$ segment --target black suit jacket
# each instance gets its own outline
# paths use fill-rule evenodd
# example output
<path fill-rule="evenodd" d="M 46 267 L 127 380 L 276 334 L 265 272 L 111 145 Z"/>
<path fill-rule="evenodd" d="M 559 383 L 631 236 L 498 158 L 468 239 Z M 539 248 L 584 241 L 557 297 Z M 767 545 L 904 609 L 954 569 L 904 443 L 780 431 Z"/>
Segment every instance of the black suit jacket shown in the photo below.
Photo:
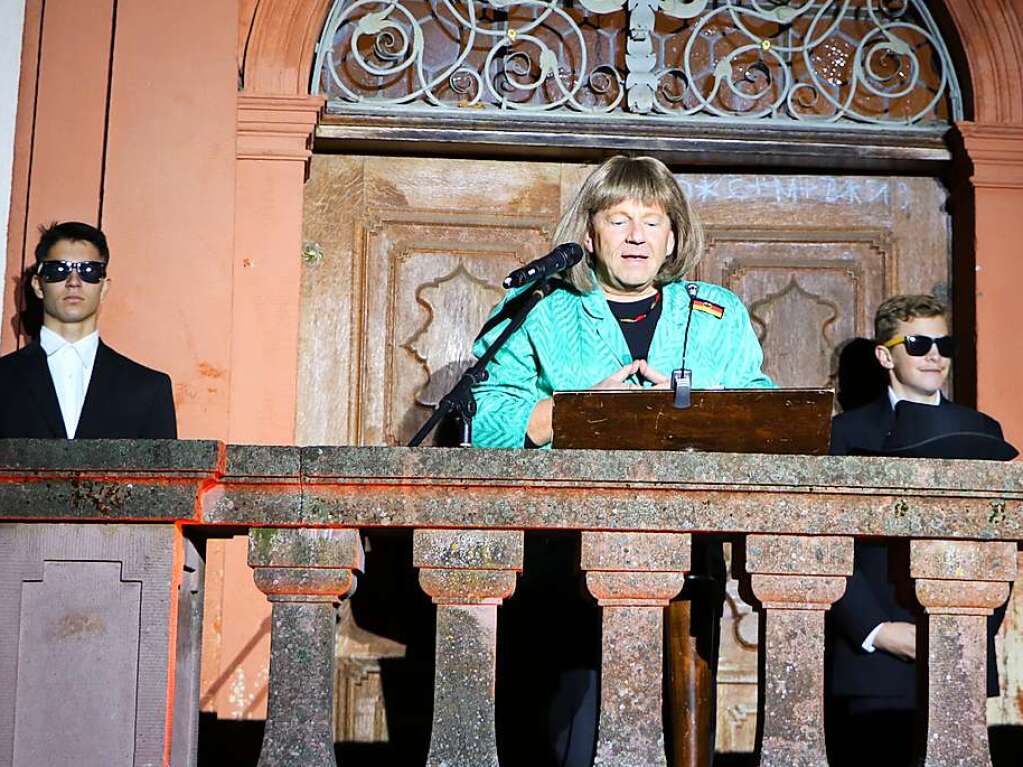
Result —
<path fill-rule="evenodd" d="M 879 650 L 869 654 L 862 649 L 862 642 L 879 623 L 895 621 L 915 622 L 919 610 L 915 598 L 909 590 L 908 541 L 882 542 L 856 540 L 854 572 L 848 580 L 845 594 L 827 614 L 827 686 L 830 694 L 842 697 L 872 698 L 877 700 L 877 706 L 887 708 L 913 708 L 916 704 L 916 665 Z M 843 455 L 881 451 L 884 442 L 894 425 L 894 413 L 887 393 L 868 405 L 837 415 L 832 421 L 831 455 Z M 988 695 L 998 695 L 997 669 L 994 659 L 994 636 L 1006 613 L 1003 605 L 988 620 Z M 1000 438 L 1003 434 L 996 420 L 985 417 L 985 431 Z M 940 408 L 948 402 L 942 397 Z"/>
<path fill-rule="evenodd" d="M 145 367 L 116 352 L 100 341 L 76 433 L 78 439 L 117 438 L 177 438 L 176 420 L 170 378 L 165 374 Z M 0 357 L 0 438 L 68 438 L 44 351 L 38 343 L 34 342 L 13 353 Z"/>

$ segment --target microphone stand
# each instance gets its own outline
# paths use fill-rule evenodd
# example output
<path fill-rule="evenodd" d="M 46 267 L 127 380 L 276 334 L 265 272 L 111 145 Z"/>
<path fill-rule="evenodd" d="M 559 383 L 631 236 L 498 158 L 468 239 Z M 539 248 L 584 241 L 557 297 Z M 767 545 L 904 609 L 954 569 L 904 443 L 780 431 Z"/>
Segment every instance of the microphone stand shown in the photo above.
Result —
<path fill-rule="evenodd" d="M 490 375 L 486 369 L 491 360 L 507 341 L 521 326 L 532 309 L 544 298 L 556 289 L 556 285 L 548 277 L 538 281 L 530 288 L 527 300 L 523 302 L 506 327 L 477 361 L 465 371 L 457 383 L 440 401 L 434 412 L 409 442 L 408 447 L 418 447 L 448 414 L 454 412 L 463 423 L 459 447 L 471 447 L 472 439 L 472 420 L 478 410 L 472 387 L 487 380 Z"/>

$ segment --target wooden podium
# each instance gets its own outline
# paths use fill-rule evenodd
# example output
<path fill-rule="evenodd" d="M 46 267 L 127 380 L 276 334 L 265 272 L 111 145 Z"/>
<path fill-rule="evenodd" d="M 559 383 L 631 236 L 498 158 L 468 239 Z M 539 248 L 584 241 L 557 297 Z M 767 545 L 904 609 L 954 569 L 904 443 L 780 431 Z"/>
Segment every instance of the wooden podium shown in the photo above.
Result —
<path fill-rule="evenodd" d="M 671 391 L 649 389 L 645 390 L 555 392 L 553 414 L 553 448 L 644 450 L 675 450 L 717 452 L 820 455 L 828 452 L 834 393 L 827 389 L 693 390 L 690 408 L 677 409 Z M 716 698 L 715 691 L 720 615 L 724 584 L 709 572 L 693 574 L 682 593 L 683 599 L 671 602 L 667 611 L 667 670 L 669 763 L 674 767 L 707 767 L 713 758 Z"/>
<path fill-rule="evenodd" d="M 553 413 L 553 448 L 647 450 L 680 450 L 713 452 L 825 455 L 828 450 L 834 391 L 827 389 L 749 389 L 693 390 L 691 407 L 683 409 L 674 408 L 672 392 L 664 390 L 555 391 Z"/>

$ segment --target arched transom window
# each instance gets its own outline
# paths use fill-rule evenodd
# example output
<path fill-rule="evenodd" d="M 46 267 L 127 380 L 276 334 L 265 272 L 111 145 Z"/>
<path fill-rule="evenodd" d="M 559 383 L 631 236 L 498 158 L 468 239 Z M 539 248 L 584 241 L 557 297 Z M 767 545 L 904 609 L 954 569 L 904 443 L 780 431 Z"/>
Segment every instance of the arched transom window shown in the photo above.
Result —
<path fill-rule="evenodd" d="M 853 128 L 937 128 L 962 118 L 961 96 L 951 60 L 935 23 L 922 0 L 335 0 L 318 46 L 311 91 L 326 94 L 330 112 L 453 112 L 493 117 L 543 115 L 583 119 L 625 117 L 667 121 L 722 121 L 822 125 Z"/>

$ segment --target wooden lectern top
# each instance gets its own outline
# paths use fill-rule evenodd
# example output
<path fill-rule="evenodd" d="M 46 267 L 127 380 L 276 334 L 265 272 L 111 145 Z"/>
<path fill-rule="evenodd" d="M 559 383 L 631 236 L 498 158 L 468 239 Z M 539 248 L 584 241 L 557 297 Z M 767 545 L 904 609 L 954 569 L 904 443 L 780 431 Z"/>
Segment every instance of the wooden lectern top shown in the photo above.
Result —
<path fill-rule="evenodd" d="M 755 389 L 693 390 L 690 408 L 676 409 L 671 391 L 649 389 L 645 390 L 555 392 L 553 412 L 553 448 L 648 450 L 684 450 L 718 452 L 821 455 L 828 452 L 834 393 L 831 389 Z"/>

